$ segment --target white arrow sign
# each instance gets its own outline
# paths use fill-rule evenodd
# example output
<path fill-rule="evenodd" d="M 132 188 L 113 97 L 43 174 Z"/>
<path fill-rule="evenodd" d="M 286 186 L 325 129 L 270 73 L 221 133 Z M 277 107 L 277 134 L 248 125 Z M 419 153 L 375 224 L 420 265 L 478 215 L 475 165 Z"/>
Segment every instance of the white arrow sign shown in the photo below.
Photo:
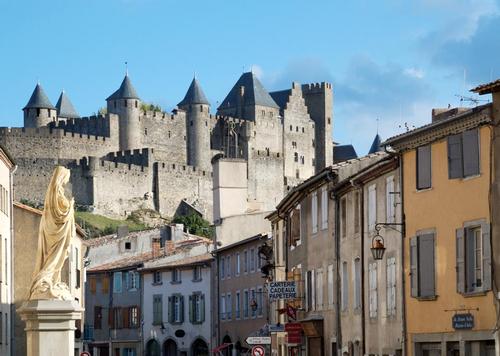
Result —
<path fill-rule="evenodd" d="M 266 345 L 271 344 L 271 337 L 264 337 L 256 336 L 254 337 L 247 337 L 246 342 L 247 344 L 252 345 Z"/>

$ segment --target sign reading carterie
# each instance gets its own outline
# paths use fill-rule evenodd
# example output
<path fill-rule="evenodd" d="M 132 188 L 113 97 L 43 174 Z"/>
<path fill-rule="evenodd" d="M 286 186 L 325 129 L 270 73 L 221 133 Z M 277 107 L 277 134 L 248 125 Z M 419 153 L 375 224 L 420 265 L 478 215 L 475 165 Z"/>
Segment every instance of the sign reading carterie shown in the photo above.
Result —
<path fill-rule="evenodd" d="M 274 282 L 270 282 L 268 285 L 269 297 L 270 300 L 282 300 L 293 299 L 297 298 L 297 286 L 295 281 L 278 281 Z"/>

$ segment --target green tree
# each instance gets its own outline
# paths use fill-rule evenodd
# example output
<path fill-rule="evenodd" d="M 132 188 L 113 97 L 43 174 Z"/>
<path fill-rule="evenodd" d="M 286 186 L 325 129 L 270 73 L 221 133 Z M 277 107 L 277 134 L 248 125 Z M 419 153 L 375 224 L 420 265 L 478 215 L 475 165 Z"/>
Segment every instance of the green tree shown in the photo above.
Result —
<path fill-rule="evenodd" d="M 188 230 L 188 232 L 192 234 L 209 238 L 213 240 L 214 232 L 214 227 L 210 225 L 210 223 L 197 214 L 193 214 L 195 213 L 185 216 L 177 216 L 173 219 L 172 223 L 177 223 L 184 224 Z"/>

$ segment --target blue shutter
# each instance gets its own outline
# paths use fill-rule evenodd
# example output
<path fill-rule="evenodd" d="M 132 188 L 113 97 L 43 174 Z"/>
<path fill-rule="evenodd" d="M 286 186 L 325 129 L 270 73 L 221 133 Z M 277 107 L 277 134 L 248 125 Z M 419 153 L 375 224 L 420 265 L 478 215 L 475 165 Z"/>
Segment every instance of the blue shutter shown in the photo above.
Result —
<path fill-rule="evenodd" d="M 180 323 L 183 323 L 184 321 L 184 296 L 180 295 L 182 296 L 177 297 L 179 298 L 179 305 L 180 319 Z"/>
<path fill-rule="evenodd" d="M 466 131 L 463 134 L 463 172 L 465 177 L 471 176 L 479 174 L 479 134 L 477 128 L 472 130 Z"/>
<path fill-rule="evenodd" d="M 457 293 L 465 293 L 465 250 L 464 229 L 459 227 L 456 231 L 456 277 Z"/>
<path fill-rule="evenodd" d="M 201 318 L 200 321 L 202 324 L 205 320 L 205 295 L 203 294 L 201 294 L 200 310 L 200 314 Z"/>
<path fill-rule="evenodd" d="M 448 137 L 447 141 L 448 149 L 448 174 L 450 179 L 459 178 L 463 178 L 463 160 L 462 155 L 463 157 L 462 146 L 462 134 L 458 134 L 454 135 Z"/>

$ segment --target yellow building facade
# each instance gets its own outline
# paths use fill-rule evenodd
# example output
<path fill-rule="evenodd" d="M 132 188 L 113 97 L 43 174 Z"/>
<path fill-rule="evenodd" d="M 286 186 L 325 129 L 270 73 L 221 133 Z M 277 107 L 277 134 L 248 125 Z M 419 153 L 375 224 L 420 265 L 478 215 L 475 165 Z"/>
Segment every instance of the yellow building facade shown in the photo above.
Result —
<path fill-rule="evenodd" d="M 471 110 L 458 110 L 434 116 L 431 124 L 387 140 L 386 144 L 400 154 L 403 180 L 403 206 L 405 217 L 404 262 L 407 354 L 418 356 L 457 355 L 496 355 L 495 351 L 497 316 L 492 276 L 490 193 L 492 182 L 492 120 L 491 103 Z"/>

